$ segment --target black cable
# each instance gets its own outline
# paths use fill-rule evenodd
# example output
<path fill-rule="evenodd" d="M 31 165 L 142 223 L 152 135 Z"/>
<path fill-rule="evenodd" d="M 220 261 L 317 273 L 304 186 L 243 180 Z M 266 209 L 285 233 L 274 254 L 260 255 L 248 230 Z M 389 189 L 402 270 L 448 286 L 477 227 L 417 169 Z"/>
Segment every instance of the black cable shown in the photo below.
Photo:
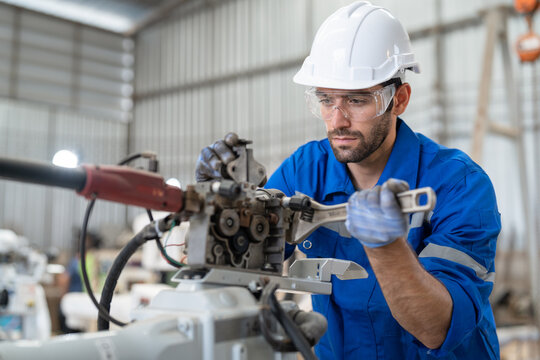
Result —
<path fill-rule="evenodd" d="M 271 346 L 275 351 L 284 352 L 289 352 L 296 351 L 296 348 L 290 339 L 283 336 L 275 331 L 275 318 L 271 312 L 269 304 L 263 304 L 263 305 L 259 314 L 259 320 L 261 331 L 265 339 Z"/>
<path fill-rule="evenodd" d="M 275 283 L 270 283 L 265 286 L 263 293 L 264 304 L 267 303 L 270 307 L 271 312 L 282 326 L 287 335 L 288 335 L 296 348 L 306 360 L 316 360 L 317 358 L 311 349 L 311 347 L 300 329 L 283 309 L 276 298 L 274 294 L 279 284 Z"/>
<path fill-rule="evenodd" d="M 141 153 L 135 153 L 129 155 L 120 161 L 117 165 L 124 165 L 130 162 L 143 156 L 143 154 Z"/>
<path fill-rule="evenodd" d="M 265 193 L 271 198 L 274 196 L 271 192 L 264 188 L 257 188 L 257 191 L 261 191 Z"/>
<path fill-rule="evenodd" d="M 19 181 L 50 186 L 60 187 L 80 191 L 84 188 L 87 179 L 85 170 L 81 167 L 75 168 L 64 168 L 48 163 L 0 157 L 0 178 L 4 178 Z"/>
<path fill-rule="evenodd" d="M 80 247 L 81 269 L 84 284 L 86 288 L 88 294 L 94 304 L 98 310 L 98 319 L 105 318 L 108 322 L 112 322 L 119 326 L 125 326 L 126 324 L 116 319 L 110 315 L 108 309 L 103 308 L 98 302 L 94 295 L 88 276 L 86 265 L 86 240 L 87 228 L 90 216 L 94 205 L 96 200 L 94 195 L 91 201 L 90 200 L 87 206 L 83 223 L 80 240 Z"/>
<path fill-rule="evenodd" d="M 109 271 L 105 282 L 103 288 L 100 300 L 100 306 L 108 312 L 110 308 L 111 303 L 115 288 L 120 275 L 131 256 L 137 251 L 139 247 L 147 241 L 152 239 L 159 238 L 155 225 L 157 223 L 151 223 L 146 226 L 136 235 L 129 242 L 116 257 Z M 109 329 L 109 323 L 110 319 L 103 317 L 98 317 L 98 330 L 100 331 Z"/>
<path fill-rule="evenodd" d="M 175 260 L 168 255 L 159 238 L 156 239 L 156 244 L 161 254 L 167 262 L 168 263 L 173 266 L 179 268 L 180 268 L 186 265 L 182 263 Z"/>
<path fill-rule="evenodd" d="M 107 329 L 110 321 L 119 326 L 125 326 L 126 324 L 116 319 L 109 314 L 110 306 L 110 299 L 109 302 L 109 306 L 105 308 L 98 302 L 94 295 L 88 276 L 86 265 L 86 238 L 87 228 L 92 210 L 96 200 L 96 196 L 92 194 L 92 200 L 89 201 L 84 218 L 80 241 L 81 270 L 84 284 L 91 300 L 98 310 L 98 323 L 103 320 L 107 322 Z M 148 157 L 142 153 L 134 153 L 121 160 L 117 165 L 121 166 L 141 157 Z M 153 220 L 151 212 L 148 208 L 147 212 L 152 222 Z M 157 162 L 154 158 L 153 162 Z M 157 168 L 157 165 L 153 166 Z"/>
<path fill-rule="evenodd" d="M 272 347 L 275 351 L 284 352 L 289 352 L 296 351 L 296 347 L 289 337 L 288 338 L 277 332 L 276 321 L 275 323 L 276 318 L 272 313 L 270 307 L 270 302 L 269 298 L 272 292 L 268 283 L 263 289 L 261 296 L 261 302 L 262 306 L 259 315 L 259 320 L 261 328 L 261 331 L 266 340 Z"/>
<path fill-rule="evenodd" d="M 185 264 L 178 262 L 170 257 L 167 253 L 159 238 L 156 238 L 156 245 L 162 256 L 164 258 L 166 262 L 172 266 L 179 268 L 183 267 Z M 150 209 L 146 209 L 150 222 L 154 221 L 153 216 Z M 174 224 L 171 228 L 177 225 L 178 224 Z"/>
<path fill-rule="evenodd" d="M 304 336 L 300 329 L 283 309 L 273 294 L 272 293 L 271 300 L 271 308 L 272 312 L 276 317 L 298 350 L 306 360 L 317 360 L 317 358 L 313 352 L 307 340 Z"/>
<path fill-rule="evenodd" d="M 184 264 L 173 259 L 168 255 L 159 238 L 156 238 L 156 245 L 162 256 L 168 264 L 175 267 L 180 268 L 184 266 Z M 150 221 L 150 222 L 154 221 L 153 215 L 150 209 L 146 209 L 147 214 Z"/>
<path fill-rule="evenodd" d="M 154 221 L 153 215 L 150 209 L 146 209 L 147 214 L 149 218 L 150 222 Z"/>

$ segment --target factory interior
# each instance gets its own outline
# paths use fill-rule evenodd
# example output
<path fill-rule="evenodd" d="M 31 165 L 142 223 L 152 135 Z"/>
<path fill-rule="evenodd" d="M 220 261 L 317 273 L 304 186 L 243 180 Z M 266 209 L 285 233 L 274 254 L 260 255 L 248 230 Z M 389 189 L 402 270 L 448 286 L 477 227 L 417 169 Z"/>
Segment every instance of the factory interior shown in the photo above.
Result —
<path fill-rule="evenodd" d="M 540 360 L 540 9 L 540 0 L 370 0 L 372 4 L 335 0 L 0 0 L 0 360 L 39 358 L 52 359 L 470 359 L 474 359 Z M 374 30 L 367 38 L 376 45 L 360 54 L 316 49 L 316 41 L 335 36 L 328 27 L 346 25 L 325 21 L 346 6 L 352 19 L 380 12 L 401 23 L 408 34 L 416 66 L 401 67 L 400 83 L 410 83 L 410 101 L 397 120 L 438 144 L 460 152 L 470 168 L 483 169 L 493 187 L 499 228 L 487 246 L 469 239 L 457 255 L 442 262 L 458 262 L 449 272 L 430 269 L 422 250 L 429 242 L 485 231 L 467 227 L 489 225 L 492 219 L 464 199 L 447 217 L 475 214 L 450 235 L 443 232 L 445 201 L 455 204 L 438 185 L 449 185 L 453 170 L 427 165 L 424 180 L 407 186 L 425 189 L 412 200 L 429 207 L 410 216 L 409 242 L 416 214 L 435 234 L 422 245 L 408 244 L 423 272 L 445 290 L 446 276 L 457 268 L 468 283 L 448 287 L 452 320 L 438 346 L 428 346 L 399 315 L 390 331 L 399 332 L 407 357 L 379 340 L 374 326 L 372 344 L 363 348 L 350 338 L 371 337 L 365 326 L 347 326 L 343 307 L 340 331 L 335 329 L 335 315 L 311 316 L 327 298 L 334 307 L 344 306 L 342 282 L 371 281 L 394 315 L 403 307 L 392 302 L 371 254 L 394 244 L 362 250 L 366 263 L 317 249 L 320 234 L 348 232 L 355 249 L 367 245 L 351 229 L 351 201 L 338 216 L 328 207 L 348 201 L 322 202 L 321 187 L 309 193 L 288 185 L 317 177 L 306 172 L 293 180 L 282 166 L 297 160 L 298 172 L 320 166 L 308 151 L 293 159 L 304 144 L 329 138 L 337 116 L 349 121 L 357 105 L 332 106 L 332 120 L 317 119 L 306 104 L 308 90 L 298 75 L 319 55 L 333 60 L 364 55 L 382 42 Z M 202 151 L 218 141 L 233 149 L 235 160 L 228 164 L 223 160 L 213 181 L 199 181 Z M 471 309 L 453 294 L 460 292 L 473 304 L 482 296 L 486 307 Z M 475 331 L 481 331 L 490 357 L 473 345 Z M 457 324 L 460 312 L 471 314 L 473 329 Z M 324 88 L 358 90 L 370 88 L 312 85 L 316 95 Z M 294 323 L 290 310 L 307 314 L 305 324 Z M 467 188 L 472 199 L 489 197 L 482 189 Z M 330 342 L 340 336 L 342 349 L 329 355 Z M 402 168 L 416 155 L 414 151 L 402 153 Z M 274 171 L 283 177 L 283 188 L 275 191 Z M 356 37 L 369 22 L 363 18 L 357 22 Z M 487 321 L 496 326 L 489 337 L 482 325 Z M 344 34 L 334 45 L 337 49 L 349 40 Z M 306 335 L 319 327 L 325 327 L 318 336 Z M 409 277 L 403 276 L 401 287 L 408 288 Z M 390 106 L 399 106 L 397 92 Z M 394 45 L 393 52 L 404 51 L 402 45 Z M 394 203 L 404 204 L 395 191 Z M 362 315 L 376 323 L 371 313 Z"/>

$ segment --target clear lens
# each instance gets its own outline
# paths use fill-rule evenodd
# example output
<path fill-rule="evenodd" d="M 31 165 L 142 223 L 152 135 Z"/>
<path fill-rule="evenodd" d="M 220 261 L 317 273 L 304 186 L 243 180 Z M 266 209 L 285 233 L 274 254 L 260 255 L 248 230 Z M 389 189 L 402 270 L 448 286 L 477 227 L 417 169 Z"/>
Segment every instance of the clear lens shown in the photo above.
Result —
<path fill-rule="evenodd" d="M 326 121 L 331 119 L 334 115 L 336 111 L 341 111 L 346 118 L 352 121 L 367 121 L 383 114 L 387 109 L 395 93 L 395 85 L 391 84 L 383 88 L 373 91 L 349 91 L 345 92 L 340 90 L 320 90 L 316 88 L 312 88 L 306 91 L 306 99 L 311 112 L 316 116 Z"/>

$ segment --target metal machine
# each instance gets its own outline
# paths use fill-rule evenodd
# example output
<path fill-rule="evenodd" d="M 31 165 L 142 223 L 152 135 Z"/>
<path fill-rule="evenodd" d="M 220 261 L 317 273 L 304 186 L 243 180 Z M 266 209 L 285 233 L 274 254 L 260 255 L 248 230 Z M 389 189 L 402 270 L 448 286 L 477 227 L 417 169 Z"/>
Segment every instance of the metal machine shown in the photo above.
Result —
<path fill-rule="evenodd" d="M 108 329 L 110 319 L 106 317 L 116 281 L 129 256 L 146 241 L 154 240 L 162 248 L 159 238 L 167 231 L 185 221 L 191 222 L 185 245 L 189 267 L 172 260 L 181 268 L 173 279 L 178 282 L 177 288 L 160 292 L 147 307 L 136 310 L 133 314 L 134 321 L 122 329 L 67 337 L 58 337 L 47 342 L 0 344 L 0 360 L 35 357 L 56 359 L 71 358 L 76 354 L 78 359 L 255 359 L 296 359 L 295 351 L 300 351 L 305 358 L 314 358 L 311 348 L 326 331 L 326 320 L 320 314 L 300 311 L 294 304 L 280 304 L 274 295 L 275 289 L 322 294 L 330 294 L 332 290 L 330 281 L 332 274 L 343 280 L 368 277 L 366 271 L 354 262 L 334 259 L 307 259 L 296 261 L 290 268 L 287 276 L 282 276 L 285 245 L 300 243 L 320 225 L 346 220 L 346 205 L 324 206 L 303 195 L 288 197 L 278 190 L 256 188 L 265 175 L 265 168 L 254 160 L 248 141 L 242 140 L 233 149 L 239 157 L 223 170 L 224 180 L 189 185 L 185 191 L 166 185 L 158 175 L 125 167 L 87 166 L 72 170 L 0 158 L 0 177 L 72 188 L 88 198 L 101 198 L 171 212 L 169 216 L 148 225 L 124 248 L 111 268 L 100 301 L 99 329 Z M 397 195 L 405 212 L 428 211 L 435 206 L 435 193 L 427 188 L 410 191 Z M 59 185 L 58 172 L 63 180 Z"/>
<path fill-rule="evenodd" d="M 40 253 L 28 246 L 27 241 L 8 229 L 0 229 L 0 341 L 25 339 L 44 340 L 49 338 L 51 333 L 51 324 L 44 290 L 40 283 L 46 271 L 47 259 L 45 255 Z"/>

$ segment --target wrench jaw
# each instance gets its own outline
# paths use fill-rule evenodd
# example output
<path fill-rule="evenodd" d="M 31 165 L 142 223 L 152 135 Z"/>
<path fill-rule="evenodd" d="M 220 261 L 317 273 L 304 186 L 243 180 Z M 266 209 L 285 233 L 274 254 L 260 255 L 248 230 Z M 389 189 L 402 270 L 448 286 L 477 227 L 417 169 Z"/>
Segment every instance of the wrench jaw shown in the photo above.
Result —
<path fill-rule="evenodd" d="M 405 214 L 430 211 L 434 209 L 436 205 L 436 194 L 434 190 L 430 187 L 425 187 L 423 188 L 415 189 L 407 191 L 397 194 L 397 197 L 403 212 Z"/>
<path fill-rule="evenodd" d="M 346 204 L 327 206 L 323 205 L 312 200 L 312 209 L 314 210 L 310 216 L 311 220 L 310 222 L 308 217 L 302 216 L 299 217 L 296 230 L 296 235 L 294 239 L 295 244 L 301 243 L 303 241 L 319 227 L 328 224 L 342 222 L 346 220 Z"/>

